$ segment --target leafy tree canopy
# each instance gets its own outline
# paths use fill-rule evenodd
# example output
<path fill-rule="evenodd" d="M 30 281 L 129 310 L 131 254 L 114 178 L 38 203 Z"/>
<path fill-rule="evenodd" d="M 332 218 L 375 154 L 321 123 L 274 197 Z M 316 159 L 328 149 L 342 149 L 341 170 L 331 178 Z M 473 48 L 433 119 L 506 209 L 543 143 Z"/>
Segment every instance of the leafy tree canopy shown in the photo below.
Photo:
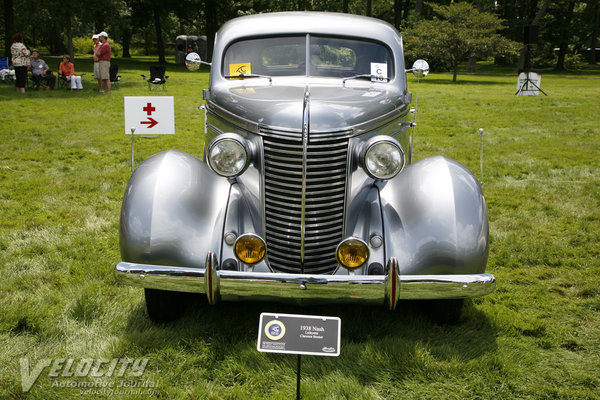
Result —
<path fill-rule="evenodd" d="M 453 69 L 453 81 L 456 81 L 459 63 L 471 57 L 479 58 L 502 55 L 517 55 L 519 48 L 519 44 L 504 37 L 498 33 L 503 27 L 503 21 L 494 14 L 487 12 L 479 12 L 472 4 L 465 2 L 453 3 L 448 6 L 430 3 L 426 3 L 435 13 L 434 19 L 420 21 L 405 34 L 407 52 L 408 58 L 424 58 L 430 61 L 434 69 Z"/>

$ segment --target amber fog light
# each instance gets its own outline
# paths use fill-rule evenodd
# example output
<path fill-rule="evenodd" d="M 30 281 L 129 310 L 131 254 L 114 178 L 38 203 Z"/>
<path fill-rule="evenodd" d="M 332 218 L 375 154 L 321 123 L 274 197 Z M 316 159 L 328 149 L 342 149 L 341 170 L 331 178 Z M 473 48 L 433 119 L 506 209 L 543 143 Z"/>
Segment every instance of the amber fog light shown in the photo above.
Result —
<path fill-rule="evenodd" d="M 266 245 L 263 239 L 255 234 L 244 234 L 237 239 L 234 245 L 234 251 L 237 258 L 247 264 L 256 264 L 263 260 L 266 252 Z"/>
<path fill-rule="evenodd" d="M 342 241 L 338 246 L 336 253 L 338 262 L 344 267 L 348 269 L 354 269 L 360 267 L 365 264 L 369 257 L 369 252 L 367 244 L 361 240 L 356 238 L 349 238 Z"/>

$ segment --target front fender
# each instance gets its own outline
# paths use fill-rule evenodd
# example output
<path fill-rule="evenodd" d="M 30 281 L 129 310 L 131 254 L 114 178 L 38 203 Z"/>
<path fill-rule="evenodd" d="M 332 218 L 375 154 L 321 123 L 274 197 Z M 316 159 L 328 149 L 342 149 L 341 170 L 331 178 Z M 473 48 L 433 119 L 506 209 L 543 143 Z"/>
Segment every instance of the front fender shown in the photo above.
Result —
<path fill-rule="evenodd" d="M 212 172 L 203 162 L 188 154 L 173 149 L 152 156 L 139 165 L 129 180 L 125 193 L 121 212 L 120 235 L 120 245 L 122 260 L 128 262 L 195 267 L 203 267 L 209 250 L 219 254 L 221 245 L 222 232 L 231 185 L 228 181 Z"/>
<path fill-rule="evenodd" d="M 419 161 L 409 166 L 400 174 L 384 184 L 380 191 L 381 206 L 385 229 L 386 257 L 397 257 L 401 274 L 476 274 L 484 272 L 488 254 L 488 237 L 489 231 L 486 204 L 480 185 L 475 176 L 462 164 L 442 156 L 434 156 Z"/>

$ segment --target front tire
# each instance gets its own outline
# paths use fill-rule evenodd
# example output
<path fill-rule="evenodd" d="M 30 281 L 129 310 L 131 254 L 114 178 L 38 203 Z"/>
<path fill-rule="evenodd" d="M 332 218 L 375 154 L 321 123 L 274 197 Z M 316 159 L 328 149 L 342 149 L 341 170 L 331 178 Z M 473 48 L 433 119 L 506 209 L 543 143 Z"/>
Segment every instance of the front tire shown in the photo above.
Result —
<path fill-rule="evenodd" d="M 149 319 L 154 322 L 169 322 L 179 318 L 194 300 L 194 295 L 190 293 L 145 288 L 145 301 Z"/>
<path fill-rule="evenodd" d="M 425 314 L 435 323 L 443 325 L 453 325 L 459 323 L 461 317 L 465 299 L 444 299 L 442 300 L 424 300 L 422 304 L 422 308 Z"/>

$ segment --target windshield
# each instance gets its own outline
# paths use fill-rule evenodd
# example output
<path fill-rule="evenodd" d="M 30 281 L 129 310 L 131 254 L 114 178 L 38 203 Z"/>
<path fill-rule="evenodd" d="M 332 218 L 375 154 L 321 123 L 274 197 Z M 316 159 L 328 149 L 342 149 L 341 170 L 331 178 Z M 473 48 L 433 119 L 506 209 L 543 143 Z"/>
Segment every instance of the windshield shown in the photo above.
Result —
<path fill-rule="evenodd" d="M 224 55 L 222 75 L 231 79 L 240 79 L 236 76 L 246 77 L 257 76 L 309 76 L 351 78 L 359 77 L 382 82 L 386 82 L 393 78 L 393 65 L 391 51 L 382 44 L 373 41 L 356 39 L 340 38 L 307 35 L 301 36 L 271 37 L 247 39 L 236 42 L 229 46 Z M 307 58 L 307 49 L 310 54 Z"/>

